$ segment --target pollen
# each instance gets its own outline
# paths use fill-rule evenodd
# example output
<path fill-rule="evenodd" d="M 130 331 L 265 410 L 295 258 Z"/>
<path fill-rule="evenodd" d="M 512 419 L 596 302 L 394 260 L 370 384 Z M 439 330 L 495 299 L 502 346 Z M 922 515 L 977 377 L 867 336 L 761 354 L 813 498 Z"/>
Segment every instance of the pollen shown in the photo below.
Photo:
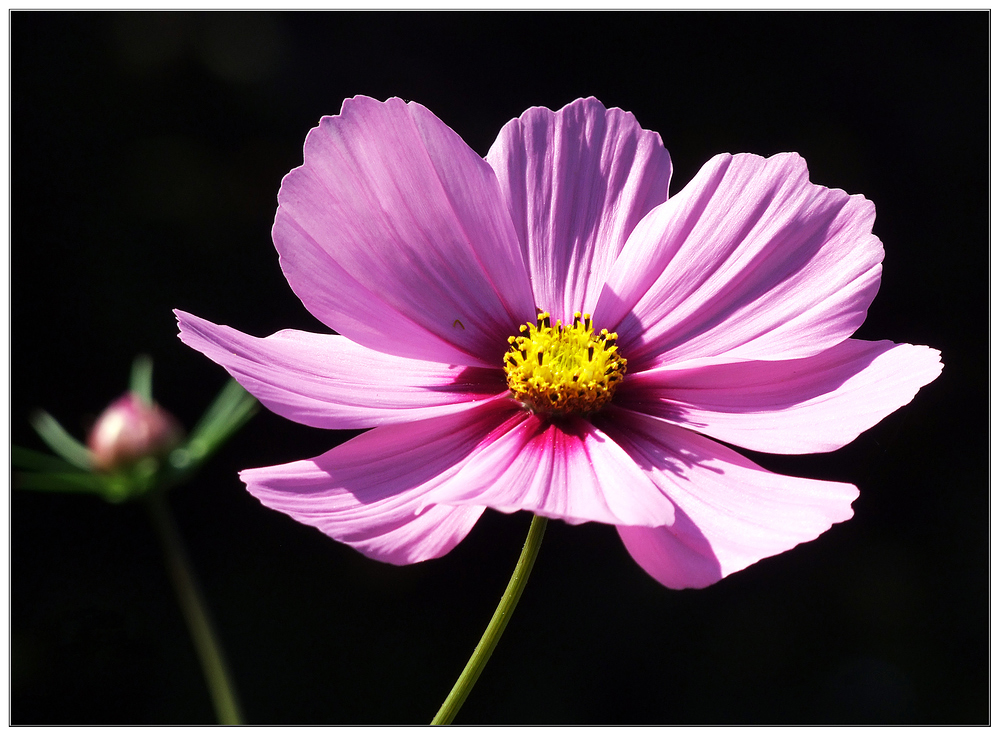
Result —
<path fill-rule="evenodd" d="M 572 325 L 563 326 L 558 319 L 553 326 L 549 313 L 541 312 L 534 324 L 521 325 L 519 335 L 508 337 L 510 347 L 504 358 L 504 368 L 508 385 L 515 398 L 537 414 L 552 415 L 584 415 L 598 411 L 611 399 L 626 370 L 626 360 L 620 356 L 615 342 L 617 334 L 604 329 L 595 335 L 591 315 L 575 312 Z"/>

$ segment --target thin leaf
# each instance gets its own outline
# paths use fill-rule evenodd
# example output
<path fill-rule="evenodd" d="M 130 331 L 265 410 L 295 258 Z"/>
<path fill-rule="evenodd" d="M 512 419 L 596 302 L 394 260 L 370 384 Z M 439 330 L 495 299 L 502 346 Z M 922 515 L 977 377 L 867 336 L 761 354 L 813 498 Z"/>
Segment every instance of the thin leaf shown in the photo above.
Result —
<path fill-rule="evenodd" d="M 152 380 L 153 362 L 150 356 L 146 355 L 139 355 L 134 359 L 131 370 L 130 381 L 130 391 L 139 396 L 145 405 L 151 406 L 153 402 L 152 393 Z"/>
<path fill-rule="evenodd" d="M 257 413 L 260 407 L 259 401 L 240 387 L 242 392 L 238 401 L 234 402 L 220 424 L 215 439 L 215 448 L 226 441 Z"/>
<path fill-rule="evenodd" d="M 208 408 L 192 431 L 191 436 L 202 438 L 215 432 L 214 427 L 219 424 L 246 392 L 234 379 L 230 379 L 225 385 L 213 402 Z"/>
<path fill-rule="evenodd" d="M 67 432 L 54 417 L 42 410 L 38 410 L 33 415 L 30 420 L 36 431 L 49 447 L 61 457 L 74 466 L 86 470 L 92 469 L 92 458 L 90 450 Z"/>
<path fill-rule="evenodd" d="M 60 458 L 16 445 L 11 446 L 11 461 L 14 466 L 28 470 L 35 471 L 64 472 L 73 472 L 75 466 Z"/>
<path fill-rule="evenodd" d="M 16 472 L 13 477 L 13 485 L 16 489 L 43 491 L 65 491 L 99 493 L 104 494 L 106 491 L 105 484 L 101 478 L 92 474 L 83 472 L 50 473 L 40 472 Z"/>
<path fill-rule="evenodd" d="M 257 400 L 248 394 L 235 380 L 230 379 L 211 406 L 207 410 L 192 432 L 186 447 L 192 461 L 199 462 L 212 453 L 248 421 L 259 408 Z"/>

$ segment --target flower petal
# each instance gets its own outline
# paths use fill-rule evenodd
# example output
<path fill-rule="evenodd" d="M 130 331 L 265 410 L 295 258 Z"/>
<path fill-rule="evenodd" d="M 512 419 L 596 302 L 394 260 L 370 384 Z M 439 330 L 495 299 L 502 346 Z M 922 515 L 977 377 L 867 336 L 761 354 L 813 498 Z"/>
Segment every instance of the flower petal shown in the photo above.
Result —
<path fill-rule="evenodd" d="M 495 171 L 515 225 L 532 279 L 536 305 L 568 324 L 575 310 L 592 311 L 609 272 L 630 233 L 645 213 L 666 200 L 672 164 L 658 134 L 641 128 L 632 114 L 616 108 L 608 110 L 594 98 L 577 100 L 556 112 L 538 106 L 505 125 L 486 157 Z"/>
<path fill-rule="evenodd" d="M 427 503 L 484 505 L 506 513 L 524 510 L 576 524 L 591 521 L 604 523 L 655 526 L 673 523 L 673 505 L 640 470 L 629 456 L 604 433 L 585 420 L 569 418 L 555 424 L 526 412 L 518 422 L 503 426 L 468 461 L 452 483 L 438 487 L 427 495 Z"/>
<path fill-rule="evenodd" d="M 875 213 L 873 205 L 862 197 L 810 184 L 805 163 L 797 154 L 780 154 L 767 159 L 747 154 L 715 156 L 681 192 L 649 214 L 634 230 L 614 268 L 594 314 L 594 323 L 615 330 L 631 371 L 686 362 L 696 365 L 754 360 L 784 360 L 810 356 L 844 341 L 861 325 L 879 284 L 883 253 L 880 241 L 871 233 Z"/>
<path fill-rule="evenodd" d="M 252 337 L 227 326 L 220 326 L 176 309 L 181 340 L 227 369 L 233 377 L 269 409 L 286 418 L 310 426 L 332 429 L 367 428 L 382 424 L 404 422 L 461 411 L 508 391 L 500 370 L 440 364 L 379 353 L 351 342 L 346 337 L 285 330 L 265 338 Z"/>
<path fill-rule="evenodd" d="M 306 138 L 303 165 L 289 173 L 282 182 L 273 236 L 287 280 L 308 310 L 334 330 L 367 347 L 401 356 L 467 365 L 500 366 L 508 335 L 515 334 L 518 325 L 535 318 L 534 301 L 516 235 L 492 169 L 455 134 L 426 108 L 394 98 L 384 103 L 363 96 L 346 100 L 339 116 L 324 117 Z"/>
<path fill-rule="evenodd" d="M 240 474 L 249 491 L 264 504 L 357 549 L 370 558 L 401 565 L 446 555 L 467 534 L 483 511 L 482 505 L 447 506 L 426 504 L 423 499 L 431 489 L 451 483 L 465 460 L 493 429 L 519 410 L 512 402 L 502 400 L 461 413 L 406 424 L 385 426 L 370 430 L 316 458 L 277 466 L 246 470 Z"/>
<path fill-rule="evenodd" d="M 763 558 L 788 550 L 802 542 L 813 540 L 835 523 L 852 518 L 851 504 L 859 495 L 856 487 L 849 484 L 783 476 L 767 471 L 719 443 L 663 421 L 615 407 L 603 424 L 609 435 L 627 451 L 676 506 L 675 523 L 655 529 L 620 525 L 618 531 L 631 555 L 653 577 L 670 588 L 704 587 Z"/>
<path fill-rule="evenodd" d="M 625 408 L 660 417 L 718 439 L 753 450 L 772 453 L 801 454 L 832 451 L 852 442 L 859 434 L 911 400 L 919 389 L 933 380 L 941 373 L 940 352 L 929 347 L 850 339 L 813 357 L 784 361 L 759 361 L 701 367 L 682 370 L 659 369 L 628 376 L 616 393 L 616 403 Z"/>

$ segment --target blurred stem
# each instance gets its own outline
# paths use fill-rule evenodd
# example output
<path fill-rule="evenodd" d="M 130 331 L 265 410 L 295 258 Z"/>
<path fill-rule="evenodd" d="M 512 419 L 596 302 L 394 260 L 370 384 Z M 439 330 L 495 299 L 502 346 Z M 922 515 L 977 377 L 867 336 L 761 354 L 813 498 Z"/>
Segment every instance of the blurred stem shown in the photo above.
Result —
<path fill-rule="evenodd" d="M 539 551 L 547 522 L 546 518 L 535 515 L 532 520 L 526 540 L 510 581 L 491 620 L 465 668 L 432 721 L 430 725 L 450 725 L 464 703 L 493 652 L 521 596 Z"/>
<path fill-rule="evenodd" d="M 221 647 L 209 618 L 205 604 L 193 574 L 179 534 L 166 502 L 166 497 L 162 490 L 156 489 L 145 496 L 150 517 L 162 543 L 166 564 L 200 661 L 213 703 L 218 722 L 225 725 L 241 725 L 242 715 L 238 700 Z"/>

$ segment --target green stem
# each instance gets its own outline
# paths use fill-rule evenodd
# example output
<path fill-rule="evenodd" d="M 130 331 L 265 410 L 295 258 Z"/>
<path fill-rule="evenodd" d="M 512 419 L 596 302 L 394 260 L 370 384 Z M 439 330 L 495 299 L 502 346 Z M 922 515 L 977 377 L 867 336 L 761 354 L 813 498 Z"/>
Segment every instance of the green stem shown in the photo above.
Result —
<path fill-rule="evenodd" d="M 242 714 L 234 687 L 222 651 L 209 618 L 205 604 L 193 574 L 179 534 L 166 502 L 165 494 L 157 488 L 146 496 L 151 519 L 163 546 L 167 568 L 198 655 L 213 703 L 218 722 L 225 725 L 241 725 Z"/>
<path fill-rule="evenodd" d="M 546 518 L 535 515 L 532 520 L 524 546 L 509 583 L 492 618 L 466 666 L 447 697 L 432 721 L 430 725 L 446 725 L 451 724 L 479 677 L 495 648 L 517 604 L 526 584 L 539 550 L 547 522 Z"/>

